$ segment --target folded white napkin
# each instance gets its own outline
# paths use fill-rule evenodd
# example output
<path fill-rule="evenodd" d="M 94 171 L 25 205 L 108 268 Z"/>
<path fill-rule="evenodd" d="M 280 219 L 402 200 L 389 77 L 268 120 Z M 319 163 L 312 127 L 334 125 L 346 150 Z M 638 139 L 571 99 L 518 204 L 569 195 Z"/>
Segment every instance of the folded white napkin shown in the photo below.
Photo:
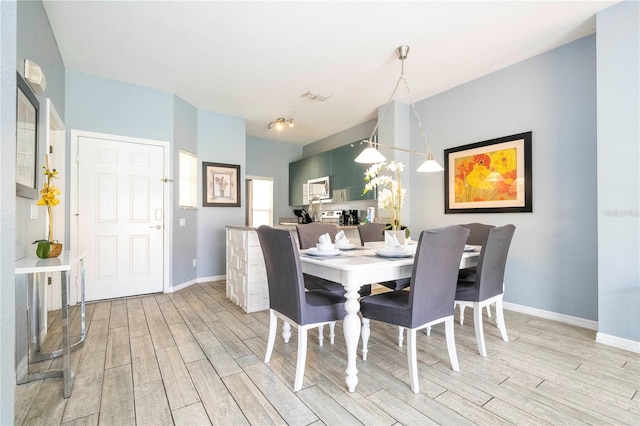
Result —
<path fill-rule="evenodd" d="M 342 230 L 337 233 L 335 237 L 335 241 L 336 245 L 341 246 L 345 246 L 349 245 L 349 240 L 345 235 L 344 230 L 343 232 Z"/>
<path fill-rule="evenodd" d="M 320 236 L 318 242 L 318 243 L 322 245 L 326 245 L 331 244 L 331 239 L 328 233 L 326 233 L 321 235 Z"/>
<path fill-rule="evenodd" d="M 400 242 L 395 234 L 391 234 L 387 232 L 385 232 L 385 249 L 390 250 L 404 250 L 404 248 Z"/>

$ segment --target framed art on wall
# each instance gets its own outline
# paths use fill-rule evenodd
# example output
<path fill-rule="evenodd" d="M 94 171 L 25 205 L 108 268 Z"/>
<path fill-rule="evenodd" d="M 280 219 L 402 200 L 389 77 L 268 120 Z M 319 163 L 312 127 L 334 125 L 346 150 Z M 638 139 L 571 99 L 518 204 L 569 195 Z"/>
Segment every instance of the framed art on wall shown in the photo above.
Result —
<path fill-rule="evenodd" d="M 531 154 L 532 132 L 528 132 L 470 144 L 445 150 L 445 178 L 444 183 L 445 205 L 445 214 L 458 213 L 489 213 L 532 212 L 532 175 Z"/>
<path fill-rule="evenodd" d="M 16 162 L 15 166 L 16 188 L 16 195 L 22 197 L 34 199 L 38 198 L 37 181 L 37 163 L 38 127 L 39 102 L 27 83 L 18 72 L 17 75 L 16 127 Z"/>
<path fill-rule="evenodd" d="M 203 206 L 208 207 L 240 207 L 240 166 L 236 165 L 216 163 L 203 162 Z"/>

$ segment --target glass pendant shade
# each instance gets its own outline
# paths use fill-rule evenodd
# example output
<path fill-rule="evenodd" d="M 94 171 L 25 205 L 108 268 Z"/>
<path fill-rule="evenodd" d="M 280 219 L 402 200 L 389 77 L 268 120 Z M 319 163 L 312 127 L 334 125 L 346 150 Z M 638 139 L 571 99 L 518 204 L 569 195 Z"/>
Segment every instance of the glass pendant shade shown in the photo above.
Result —
<path fill-rule="evenodd" d="M 378 163 L 386 161 L 386 157 L 379 152 L 375 147 L 369 146 L 362 151 L 355 159 L 354 161 L 360 163 L 369 164 Z"/>
<path fill-rule="evenodd" d="M 436 162 L 432 154 L 430 152 L 427 157 L 427 160 L 415 171 L 420 172 L 439 172 L 444 170 L 442 166 Z"/>

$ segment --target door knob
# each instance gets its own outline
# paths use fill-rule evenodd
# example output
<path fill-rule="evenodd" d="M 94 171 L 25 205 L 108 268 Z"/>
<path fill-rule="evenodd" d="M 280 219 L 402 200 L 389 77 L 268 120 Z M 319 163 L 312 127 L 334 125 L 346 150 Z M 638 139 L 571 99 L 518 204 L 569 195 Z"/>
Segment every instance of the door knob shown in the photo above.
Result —
<path fill-rule="evenodd" d="M 152 226 L 154 225 L 150 226 L 149 227 L 149 228 L 153 228 L 158 229 L 158 230 L 162 228 L 162 227 L 163 226 L 159 225 Z"/>

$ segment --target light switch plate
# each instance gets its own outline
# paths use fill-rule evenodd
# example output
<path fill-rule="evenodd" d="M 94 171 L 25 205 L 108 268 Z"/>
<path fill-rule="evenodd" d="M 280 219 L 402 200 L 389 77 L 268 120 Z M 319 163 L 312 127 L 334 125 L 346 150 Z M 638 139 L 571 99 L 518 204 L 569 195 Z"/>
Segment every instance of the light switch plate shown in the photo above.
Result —
<path fill-rule="evenodd" d="M 186 224 L 186 219 L 184 218 L 180 218 L 179 221 L 179 225 L 180 227 L 184 227 Z"/>
<path fill-rule="evenodd" d="M 35 204 L 31 204 L 30 207 L 30 218 L 33 219 L 38 219 L 38 206 Z"/>

